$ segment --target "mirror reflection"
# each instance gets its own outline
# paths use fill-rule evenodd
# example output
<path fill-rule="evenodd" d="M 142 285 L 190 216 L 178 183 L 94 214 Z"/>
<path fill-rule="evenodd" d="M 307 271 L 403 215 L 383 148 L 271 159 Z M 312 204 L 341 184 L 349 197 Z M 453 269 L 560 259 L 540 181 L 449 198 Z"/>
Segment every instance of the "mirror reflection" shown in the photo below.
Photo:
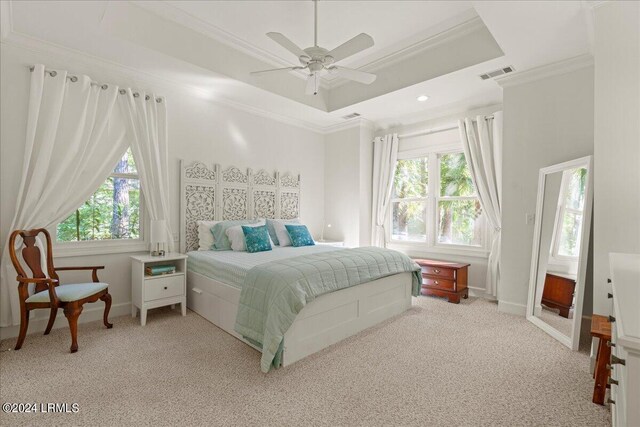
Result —
<path fill-rule="evenodd" d="M 574 320 L 581 318 L 581 313 L 577 313 L 577 302 L 581 252 L 587 195 L 588 164 L 583 166 L 574 166 L 564 169 L 541 172 L 541 186 L 538 200 L 542 205 L 537 208 L 536 234 L 539 243 L 537 253 L 533 253 L 535 274 L 532 278 L 534 287 L 531 317 L 535 317 L 567 338 L 566 345 L 573 342 L 573 333 L 579 334 L 579 319 L 574 327 Z"/>

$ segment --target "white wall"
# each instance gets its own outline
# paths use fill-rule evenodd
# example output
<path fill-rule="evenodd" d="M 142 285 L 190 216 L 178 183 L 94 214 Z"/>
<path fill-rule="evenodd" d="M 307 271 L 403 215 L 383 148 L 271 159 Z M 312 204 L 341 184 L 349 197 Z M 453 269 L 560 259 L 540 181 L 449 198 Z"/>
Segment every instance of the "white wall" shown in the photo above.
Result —
<path fill-rule="evenodd" d="M 0 239 L 4 242 L 8 234 L 18 189 L 22 164 L 30 74 L 27 67 L 35 63 L 43 63 L 48 67 L 66 69 L 75 73 L 86 73 L 97 81 L 135 87 L 165 95 L 167 100 L 169 139 L 171 225 L 177 234 L 179 227 L 179 159 L 198 160 L 218 163 L 224 166 L 250 167 L 256 170 L 261 168 L 301 174 L 302 184 L 301 217 L 315 236 L 319 236 L 323 221 L 324 199 L 324 139 L 323 135 L 237 110 L 194 95 L 187 89 L 132 76 L 130 71 L 119 71 L 116 67 L 85 58 L 73 56 L 66 58 L 30 51 L 3 44 L 1 48 L 1 86 L 2 90 L 0 148 L 1 163 L 0 206 Z M 130 291 L 129 253 L 108 255 L 61 258 L 56 260 L 57 265 L 106 265 L 106 270 L 100 274 L 101 280 L 110 283 L 110 292 L 113 296 L 113 315 L 129 313 Z M 42 322 L 31 321 L 30 333 L 44 328 Z M 60 278 L 87 280 L 86 276 L 69 274 Z M 14 328 L 2 328 L 2 336 L 14 334 Z M 86 321 L 91 319 L 88 306 L 80 320 Z M 57 321 L 57 326 L 65 326 L 67 321 L 63 318 Z M 45 310 L 41 310 L 38 318 L 46 316 Z M 95 304 L 96 310 L 102 310 L 102 305 Z"/>
<path fill-rule="evenodd" d="M 608 252 L 640 253 L 640 2 L 607 2 L 595 8 L 595 83 L 594 212 L 594 313 L 607 314 L 609 305 L 606 295 L 608 287 L 606 280 L 609 275 Z"/>
<path fill-rule="evenodd" d="M 324 239 L 344 241 L 346 246 L 359 246 L 360 236 L 360 127 L 358 126 L 329 134 L 325 136 L 325 157 L 324 161 L 325 167 L 325 226 L 330 224 L 331 228 L 325 227 Z"/>
<path fill-rule="evenodd" d="M 534 223 L 526 224 L 525 215 L 536 212 L 537 181 L 540 168 L 593 154 L 593 130 L 592 121 L 594 108 L 593 89 L 593 67 L 589 66 L 577 70 L 532 81 L 528 80 L 520 84 L 505 85 L 503 89 L 504 122 L 503 129 L 503 153 L 501 277 L 498 295 L 500 310 L 524 314 L 527 301 Z"/>

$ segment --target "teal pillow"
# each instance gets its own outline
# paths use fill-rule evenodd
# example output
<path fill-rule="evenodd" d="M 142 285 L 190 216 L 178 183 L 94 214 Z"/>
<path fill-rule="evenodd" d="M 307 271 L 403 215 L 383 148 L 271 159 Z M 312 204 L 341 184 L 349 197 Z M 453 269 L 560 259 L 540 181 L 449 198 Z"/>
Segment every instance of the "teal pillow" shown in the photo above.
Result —
<path fill-rule="evenodd" d="M 245 236 L 245 244 L 247 252 L 252 253 L 272 250 L 268 230 L 266 225 L 261 226 L 253 227 L 243 225 L 242 229 Z"/>
<path fill-rule="evenodd" d="M 227 250 L 231 250 L 231 243 L 228 238 L 226 234 L 226 230 L 231 227 L 239 225 L 255 224 L 259 222 L 259 220 L 229 220 L 225 221 L 222 221 L 214 225 L 210 230 L 212 234 L 214 239 L 214 243 L 211 249 L 216 251 Z"/>
<path fill-rule="evenodd" d="M 276 233 L 274 223 L 277 221 L 283 223 L 295 224 L 299 223 L 299 219 L 283 220 L 282 219 L 278 220 L 266 219 L 266 223 L 268 230 L 271 239 L 275 245 L 280 245 L 280 243 Z"/>
<path fill-rule="evenodd" d="M 316 245 L 308 229 L 305 225 L 296 225 L 286 224 L 285 227 L 290 237 L 293 247 L 309 246 Z"/>

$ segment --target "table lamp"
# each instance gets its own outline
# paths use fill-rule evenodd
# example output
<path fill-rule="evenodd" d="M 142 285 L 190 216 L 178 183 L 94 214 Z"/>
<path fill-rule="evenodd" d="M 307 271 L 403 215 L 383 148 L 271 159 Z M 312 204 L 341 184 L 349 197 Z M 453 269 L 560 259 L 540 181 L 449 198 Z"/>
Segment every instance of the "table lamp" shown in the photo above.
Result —
<path fill-rule="evenodd" d="M 151 248 L 151 256 L 164 256 L 165 252 L 164 248 L 167 241 L 166 220 L 151 220 L 150 234 Z"/>

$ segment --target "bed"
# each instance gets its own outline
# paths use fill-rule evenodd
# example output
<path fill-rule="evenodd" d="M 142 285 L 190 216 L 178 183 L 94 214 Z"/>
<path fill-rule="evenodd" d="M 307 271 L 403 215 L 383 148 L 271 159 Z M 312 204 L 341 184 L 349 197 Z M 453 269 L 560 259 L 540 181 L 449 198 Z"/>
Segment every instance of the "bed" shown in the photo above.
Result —
<path fill-rule="evenodd" d="M 279 260 L 289 260 L 316 254 L 332 257 L 329 252 L 349 250 L 329 246 L 289 247 L 274 247 L 273 251 L 258 253 L 226 251 L 198 251 L 197 220 L 228 220 L 254 218 L 298 218 L 301 195 L 299 176 L 261 171 L 255 174 L 249 169 L 243 171 L 234 167 L 223 169 L 218 165 L 208 166 L 200 162 L 182 163 L 180 250 L 189 255 L 187 278 L 187 307 L 230 334 L 259 351 L 260 347 L 236 331 L 236 324 L 242 291 L 248 273 L 256 267 L 271 265 Z M 286 366 L 409 309 L 415 286 L 414 272 L 401 272 L 322 295 L 305 305 L 285 332 L 278 365 Z"/>

